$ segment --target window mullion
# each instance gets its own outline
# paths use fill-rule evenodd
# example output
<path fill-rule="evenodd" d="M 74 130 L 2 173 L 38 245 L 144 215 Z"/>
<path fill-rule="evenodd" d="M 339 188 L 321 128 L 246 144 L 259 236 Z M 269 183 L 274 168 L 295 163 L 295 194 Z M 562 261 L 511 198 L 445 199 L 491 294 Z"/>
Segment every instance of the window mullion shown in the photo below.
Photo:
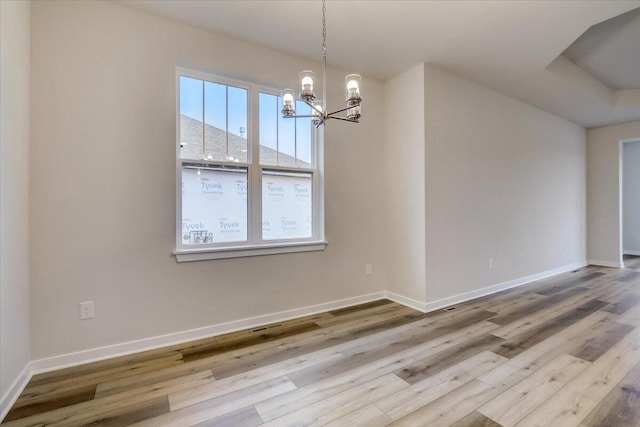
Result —
<path fill-rule="evenodd" d="M 253 85 L 250 90 L 249 96 L 250 107 L 249 111 L 251 134 L 251 149 L 250 172 L 251 182 L 249 195 L 250 241 L 257 243 L 262 242 L 262 192 L 261 169 L 259 165 L 259 151 L 260 147 L 259 134 L 259 92 Z"/>

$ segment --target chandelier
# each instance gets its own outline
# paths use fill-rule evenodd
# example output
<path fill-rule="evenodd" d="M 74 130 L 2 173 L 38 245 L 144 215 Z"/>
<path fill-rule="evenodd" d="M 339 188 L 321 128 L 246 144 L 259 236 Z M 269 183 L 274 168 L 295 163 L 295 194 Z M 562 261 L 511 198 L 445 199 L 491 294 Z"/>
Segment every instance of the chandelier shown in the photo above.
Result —
<path fill-rule="evenodd" d="M 316 101 L 314 90 L 315 72 L 308 70 L 302 71 L 299 76 L 301 89 L 299 95 L 299 99 L 311 107 L 311 115 L 297 115 L 295 109 L 295 91 L 292 89 L 284 89 L 281 94 L 282 100 L 282 114 L 283 118 L 311 118 L 314 126 L 318 127 L 323 124 L 329 119 L 336 119 L 351 122 L 358 123 L 361 116 L 361 105 L 362 99 L 360 95 L 361 83 L 361 76 L 357 74 L 350 74 L 345 77 L 346 93 L 346 108 L 331 112 L 328 112 L 326 108 L 327 103 L 326 86 L 326 11 L 325 0 L 322 0 L 322 53 L 323 57 L 322 70 L 322 82 L 323 96 L 322 101 Z M 344 117 L 339 113 L 345 113 Z"/>

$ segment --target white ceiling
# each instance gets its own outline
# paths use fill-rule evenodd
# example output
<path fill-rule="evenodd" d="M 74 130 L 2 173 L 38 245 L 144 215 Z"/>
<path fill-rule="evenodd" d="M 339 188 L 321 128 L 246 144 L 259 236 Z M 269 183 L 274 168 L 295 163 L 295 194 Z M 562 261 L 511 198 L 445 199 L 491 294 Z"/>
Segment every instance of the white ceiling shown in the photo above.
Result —
<path fill-rule="evenodd" d="M 616 1 L 388 1 L 328 0 L 327 5 L 327 37 L 328 63 L 333 66 L 382 80 L 390 78 L 421 62 L 430 63 L 450 72 L 487 86 L 587 127 L 591 127 L 640 119 L 640 90 L 614 90 L 563 56 L 562 52 L 592 26 L 640 6 L 640 0 Z M 317 61 L 321 60 L 321 1 L 248 0 L 242 1 L 221 0 L 213 1 L 191 0 L 115 0 L 116 3 L 185 22 Z M 640 41 L 627 36 L 624 48 L 640 57 Z M 640 75 L 640 70 L 628 66 L 620 72 L 630 78 Z"/>
<path fill-rule="evenodd" d="M 616 90 L 633 89 L 640 89 L 640 7 L 631 11 L 593 26 L 578 38 L 563 54 L 568 59 L 612 89 Z"/>

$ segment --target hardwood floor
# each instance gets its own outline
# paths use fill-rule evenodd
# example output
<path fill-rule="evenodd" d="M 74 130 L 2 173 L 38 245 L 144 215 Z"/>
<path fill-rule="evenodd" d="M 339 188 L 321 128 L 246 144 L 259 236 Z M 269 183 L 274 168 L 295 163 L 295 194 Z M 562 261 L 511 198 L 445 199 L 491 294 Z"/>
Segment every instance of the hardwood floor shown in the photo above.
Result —
<path fill-rule="evenodd" d="M 4 421 L 6 426 L 80 425 L 103 426 L 137 425 L 144 426 L 368 426 L 545 426 L 614 427 L 640 426 L 640 257 L 625 257 L 626 269 L 589 267 L 427 314 L 384 300 L 180 345 L 34 376 Z"/>

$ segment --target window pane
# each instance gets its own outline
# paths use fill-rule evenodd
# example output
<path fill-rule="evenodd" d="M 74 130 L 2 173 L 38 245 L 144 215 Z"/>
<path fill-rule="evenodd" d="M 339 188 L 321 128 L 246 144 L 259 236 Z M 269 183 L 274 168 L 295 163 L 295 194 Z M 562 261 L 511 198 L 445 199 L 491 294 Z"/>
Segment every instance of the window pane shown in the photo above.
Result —
<path fill-rule="evenodd" d="M 282 173 L 274 171 L 263 171 L 262 198 L 262 233 L 265 240 L 275 239 L 308 238 L 312 237 L 312 173 Z"/>
<path fill-rule="evenodd" d="M 260 153 L 260 164 L 265 165 L 277 165 L 277 148 L 278 126 L 279 106 L 278 102 L 279 98 L 277 96 L 264 93 L 260 93 L 259 98 L 259 131 Z"/>
<path fill-rule="evenodd" d="M 247 163 L 247 102 L 248 98 L 246 89 L 228 86 L 228 151 L 229 161 L 237 161 Z"/>
<path fill-rule="evenodd" d="M 291 118 L 287 119 L 283 118 L 282 114 L 278 114 L 278 166 L 295 166 L 295 137 L 296 133 L 295 128 L 296 124 L 296 120 Z M 281 97 L 277 97 L 279 106 L 281 103 Z M 302 104 L 298 101 L 296 107 Z"/>
<path fill-rule="evenodd" d="M 296 119 L 296 167 L 309 168 L 312 168 L 311 153 L 311 145 L 313 129 L 310 118 L 302 118 L 300 119 Z M 297 110 L 303 115 L 311 115 L 311 108 L 303 102 L 297 101 Z"/>
<path fill-rule="evenodd" d="M 227 86 L 220 84 L 208 82 L 204 82 L 204 92 L 205 101 L 204 105 L 205 133 L 205 155 L 208 160 L 227 161 Z"/>
<path fill-rule="evenodd" d="M 203 153 L 203 81 L 182 76 L 180 76 L 180 157 L 186 159 L 202 159 Z"/>
<path fill-rule="evenodd" d="M 186 245 L 209 244 L 213 243 L 247 241 L 247 168 L 217 170 L 201 168 L 196 165 L 183 165 L 182 172 L 182 243 Z"/>

